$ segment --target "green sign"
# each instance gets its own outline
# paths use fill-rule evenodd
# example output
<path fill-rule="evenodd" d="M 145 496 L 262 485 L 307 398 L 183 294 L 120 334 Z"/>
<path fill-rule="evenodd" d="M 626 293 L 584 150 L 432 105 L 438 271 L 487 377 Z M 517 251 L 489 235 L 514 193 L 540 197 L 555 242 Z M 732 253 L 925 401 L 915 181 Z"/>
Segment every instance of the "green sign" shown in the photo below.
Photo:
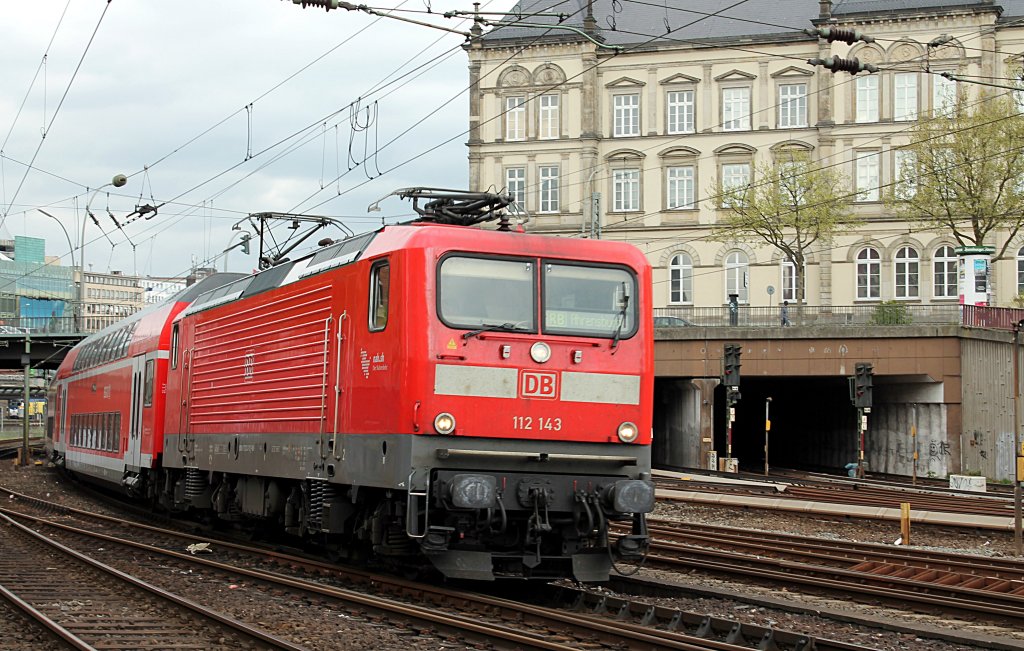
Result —
<path fill-rule="evenodd" d="M 974 246 L 965 246 L 956 248 L 954 252 L 958 255 L 983 255 L 987 254 L 990 255 L 995 252 L 995 247 L 982 245 L 976 245 Z"/>

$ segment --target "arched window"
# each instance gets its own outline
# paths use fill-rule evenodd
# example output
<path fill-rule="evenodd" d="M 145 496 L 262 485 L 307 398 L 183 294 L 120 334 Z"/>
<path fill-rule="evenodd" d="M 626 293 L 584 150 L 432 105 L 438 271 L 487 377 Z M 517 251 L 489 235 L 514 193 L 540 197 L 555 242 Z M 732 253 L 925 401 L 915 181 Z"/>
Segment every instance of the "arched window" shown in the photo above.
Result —
<path fill-rule="evenodd" d="M 880 299 L 880 256 L 877 250 L 869 247 L 861 250 L 856 256 L 857 280 L 857 286 L 856 295 L 857 299 Z"/>
<path fill-rule="evenodd" d="M 748 258 L 743 252 L 737 251 L 732 251 L 727 255 L 725 264 L 726 270 L 726 301 L 728 301 L 730 294 L 737 294 L 739 303 L 748 303 L 748 279 L 749 269 Z"/>
<path fill-rule="evenodd" d="M 672 256 L 669 264 L 670 280 L 670 293 L 669 302 L 675 304 L 691 304 L 693 300 L 693 267 L 691 257 L 683 252 Z"/>
<path fill-rule="evenodd" d="M 898 249 L 895 258 L 895 298 L 917 298 L 919 294 L 919 254 L 913 247 L 905 246 Z"/>
<path fill-rule="evenodd" d="M 934 298 L 954 298 L 958 296 L 958 261 L 952 246 L 940 246 L 935 252 L 933 258 Z M 1018 278 L 1020 277 L 1021 261 L 1018 256 Z"/>

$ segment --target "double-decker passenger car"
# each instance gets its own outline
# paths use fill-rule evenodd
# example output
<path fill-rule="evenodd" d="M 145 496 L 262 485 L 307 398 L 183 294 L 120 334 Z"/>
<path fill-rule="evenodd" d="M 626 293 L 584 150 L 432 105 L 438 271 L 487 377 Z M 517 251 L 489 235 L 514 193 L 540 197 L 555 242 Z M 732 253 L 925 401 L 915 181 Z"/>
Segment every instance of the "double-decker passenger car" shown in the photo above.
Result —
<path fill-rule="evenodd" d="M 85 340 L 65 360 L 54 383 L 52 449 L 69 470 L 113 483 L 173 510 L 202 510 L 229 521 L 254 522 L 318 541 L 349 557 L 371 556 L 404 564 L 424 556 L 447 577 L 490 580 L 499 577 L 606 579 L 614 558 L 638 558 L 647 548 L 644 514 L 653 508 L 654 494 L 649 472 L 653 379 L 652 338 L 649 264 L 638 250 L 627 244 L 485 230 L 436 223 L 469 204 L 504 205 L 507 197 L 410 191 L 407 196 L 432 198 L 419 221 L 361 234 L 251 276 L 207 279 L 173 299 Z M 610 522 L 632 522 L 632 533 L 614 535 Z"/>

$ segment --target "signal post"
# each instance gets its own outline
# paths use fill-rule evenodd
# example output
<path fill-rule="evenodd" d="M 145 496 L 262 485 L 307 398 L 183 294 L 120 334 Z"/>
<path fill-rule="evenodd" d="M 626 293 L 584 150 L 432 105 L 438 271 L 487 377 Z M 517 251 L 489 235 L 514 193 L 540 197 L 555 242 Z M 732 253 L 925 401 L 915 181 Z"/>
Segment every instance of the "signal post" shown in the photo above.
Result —
<path fill-rule="evenodd" d="M 723 353 L 723 370 L 722 383 L 726 391 L 727 422 L 726 427 L 726 457 L 720 469 L 730 472 L 738 472 L 738 465 L 732 455 L 732 432 L 735 419 L 735 406 L 741 397 L 739 390 L 742 345 L 736 344 L 725 344 Z"/>
<path fill-rule="evenodd" d="M 873 368 L 872 363 L 860 362 L 855 364 L 855 376 L 849 377 L 851 400 L 857 411 L 858 452 L 857 473 L 857 478 L 863 478 L 865 471 L 864 466 L 867 420 L 872 408 Z"/>

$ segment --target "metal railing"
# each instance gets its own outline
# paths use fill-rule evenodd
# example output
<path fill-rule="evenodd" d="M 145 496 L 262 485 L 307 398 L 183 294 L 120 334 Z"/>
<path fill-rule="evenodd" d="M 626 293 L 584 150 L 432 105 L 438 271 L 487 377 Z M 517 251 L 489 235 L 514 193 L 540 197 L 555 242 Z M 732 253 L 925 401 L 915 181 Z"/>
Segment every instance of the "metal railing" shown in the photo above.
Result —
<path fill-rule="evenodd" d="M 1024 318 L 1024 309 L 946 304 L 933 305 L 886 302 L 869 305 L 837 306 L 789 305 L 785 314 L 790 326 L 853 326 L 857 327 L 931 325 L 961 325 L 965 327 L 1010 330 Z M 686 327 L 783 327 L 783 310 L 779 307 L 739 305 L 735 311 L 728 307 L 676 307 L 654 308 L 653 313 L 656 328 Z M 22 317 L 0 318 L 0 335 L 49 334 L 83 334 L 78 318 L 68 317 Z"/>
<path fill-rule="evenodd" d="M 786 308 L 777 307 L 739 305 L 735 309 L 728 307 L 675 307 L 657 308 L 653 309 L 656 328 L 684 327 L 739 327 L 780 328 L 788 326 L 850 326 L 855 327 L 933 325 L 967 325 L 971 327 L 1001 327 L 981 324 L 998 321 L 993 317 L 968 322 L 966 316 L 968 307 L 955 304 L 923 305 L 888 302 L 868 305 L 832 306 L 790 305 Z M 999 322 L 1016 323 L 1006 315 Z M 982 308 L 986 310 L 1006 310 L 1009 308 Z M 1017 319 L 1024 318 L 1024 310 L 1012 310 L 1022 314 Z"/>
<path fill-rule="evenodd" d="M 80 334 L 82 330 L 76 317 L 52 317 L 20 317 L 0 318 L 0 335 L 49 334 Z"/>

